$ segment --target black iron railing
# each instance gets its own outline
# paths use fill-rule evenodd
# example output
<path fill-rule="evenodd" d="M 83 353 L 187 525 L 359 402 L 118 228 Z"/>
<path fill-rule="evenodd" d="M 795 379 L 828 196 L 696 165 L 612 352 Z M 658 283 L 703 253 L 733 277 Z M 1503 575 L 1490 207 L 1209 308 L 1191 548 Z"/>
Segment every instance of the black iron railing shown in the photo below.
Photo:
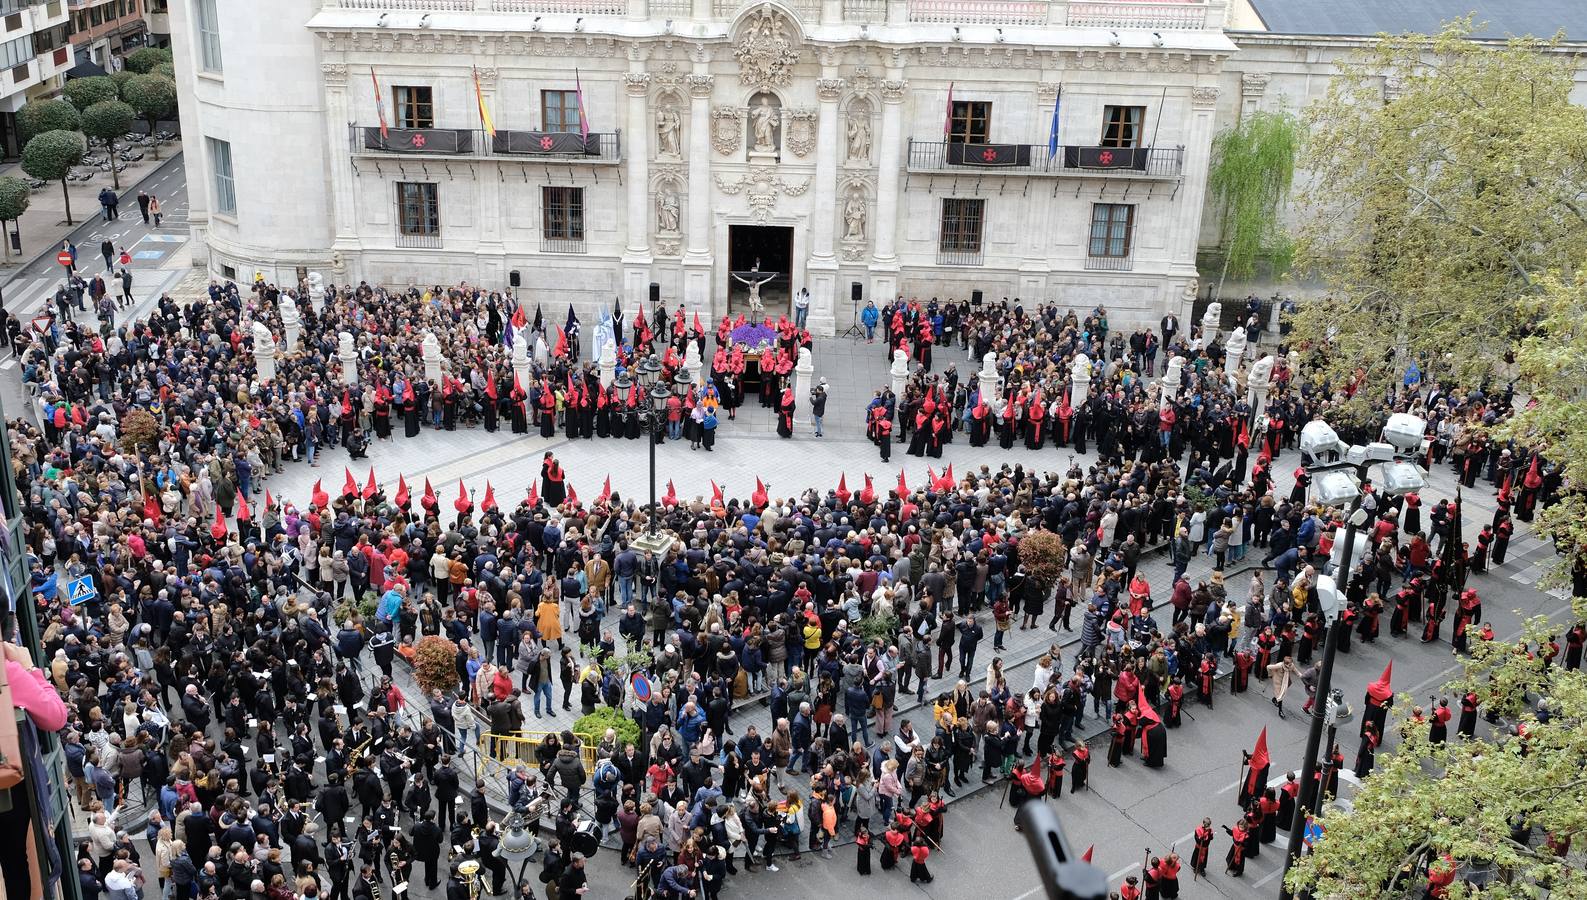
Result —
<path fill-rule="evenodd" d="M 966 172 L 971 171 L 1013 172 L 1032 174 L 1174 177 L 1182 173 L 1185 150 L 1181 147 L 1114 148 L 1074 145 L 1059 145 L 1053 154 L 1047 144 L 972 144 L 955 142 L 910 140 L 908 150 L 908 168 L 912 171 Z"/>

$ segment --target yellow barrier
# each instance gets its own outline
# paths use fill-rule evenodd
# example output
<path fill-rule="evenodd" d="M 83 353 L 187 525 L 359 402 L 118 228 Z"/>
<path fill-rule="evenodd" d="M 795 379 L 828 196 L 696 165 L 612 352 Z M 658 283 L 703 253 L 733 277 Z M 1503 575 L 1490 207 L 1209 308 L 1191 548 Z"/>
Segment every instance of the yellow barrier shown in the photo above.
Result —
<path fill-rule="evenodd" d="M 560 738 L 560 732 L 540 731 L 520 731 L 515 735 L 509 736 L 495 735 L 488 732 L 482 734 L 480 740 L 480 755 L 510 767 L 521 763 L 532 768 L 538 768 L 536 751 L 548 736 L 556 735 Z M 587 773 L 592 772 L 595 762 L 595 741 L 590 734 L 575 733 L 580 745 L 581 759 Z"/>

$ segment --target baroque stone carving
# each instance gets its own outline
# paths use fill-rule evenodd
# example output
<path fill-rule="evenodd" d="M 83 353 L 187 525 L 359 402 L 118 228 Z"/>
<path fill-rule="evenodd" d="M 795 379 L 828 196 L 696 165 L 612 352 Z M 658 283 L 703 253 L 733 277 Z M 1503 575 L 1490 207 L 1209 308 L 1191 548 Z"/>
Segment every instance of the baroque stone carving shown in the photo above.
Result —
<path fill-rule="evenodd" d="M 1270 80 L 1270 75 L 1258 73 L 1244 73 L 1241 78 L 1242 94 L 1246 96 L 1260 96 L 1265 92 Z"/>
<path fill-rule="evenodd" d="M 647 73 L 625 73 L 624 80 L 628 96 L 642 97 L 647 95 L 651 76 Z"/>
<path fill-rule="evenodd" d="M 711 112 L 712 123 L 711 140 L 714 148 L 723 155 L 732 155 L 741 145 L 742 127 L 744 112 L 740 107 L 715 107 Z"/>
<path fill-rule="evenodd" d="M 321 65 L 326 86 L 343 86 L 347 83 L 348 69 L 345 64 L 331 63 L 326 63 Z"/>
<path fill-rule="evenodd" d="M 902 103 L 907 93 L 908 81 L 890 79 L 882 81 L 880 87 L 883 100 L 890 103 Z"/>
<path fill-rule="evenodd" d="M 788 85 L 794 68 L 801 56 L 796 40 L 788 35 L 788 24 L 774 7 L 766 4 L 752 13 L 742 32 L 742 37 L 733 52 L 740 66 L 741 84 L 763 87 Z"/>
<path fill-rule="evenodd" d="M 816 110 L 808 108 L 798 108 L 786 111 L 787 121 L 785 133 L 785 144 L 797 157 L 804 157 L 814 148 L 815 140 L 817 114 Z"/>
<path fill-rule="evenodd" d="M 691 97 L 710 98 L 714 85 L 714 77 L 709 75 L 689 75 L 687 79 Z"/>
<path fill-rule="evenodd" d="M 775 208 L 778 197 L 784 195 L 794 197 L 803 195 L 809 188 L 814 179 L 806 178 L 800 184 L 780 178 L 775 168 L 768 166 L 754 166 L 737 178 L 725 177 L 720 173 L 713 175 L 718 187 L 724 194 L 735 196 L 741 193 L 746 194 L 751 213 L 757 223 L 764 224 L 769 220 Z"/>
<path fill-rule="evenodd" d="M 844 86 L 844 81 L 840 78 L 821 78 L 816 81 L 818 99 L 822 101 L 835 101 L 839 99 Z"/>
<path fill-rule="evenodd" d="M 658 142 L 658 156 L 681 156 L 681 118 L 677 111 L 670 104 L 659 107 L 656 114 L 656 122 Z"/>
<path fill-rule="evenodd" d="M 1192 88 L 1191 97 L 1194 106 L 1202 108 L 1211 107 L 1215 105 L 1220 95 L 1219 88 L 1210 86 Z"/>

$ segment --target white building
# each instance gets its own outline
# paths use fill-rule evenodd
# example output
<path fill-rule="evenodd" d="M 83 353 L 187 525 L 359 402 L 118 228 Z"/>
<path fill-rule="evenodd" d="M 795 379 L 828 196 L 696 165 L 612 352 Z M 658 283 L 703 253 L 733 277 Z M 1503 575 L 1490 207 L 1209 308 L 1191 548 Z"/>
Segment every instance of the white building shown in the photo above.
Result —
<path fill-rule="evenodd" d="M 596 308 L 621 295 L 626 310 L 654 295 L 713 317 L 744 308 L 745 284 L 777 273 L 763 290 L 773 313 L 801 286 L 812 292 L 811 327 L 821 333 L 849 325 L 852 297 L 1012 297 L 1108 307 L 1116 324 L 1153 321 L 1192 289 L 1221 64 L 1231 52 L 1224 1 L 1116 2 L 1101 0 L 299 0 L 250 3 L 192 0 L 170 6 L 188 166 L 195 262 L 222 276 L 295 283 L 298 268 L 322 270 L 331 282 L 516 284 L 528 300 Z M 476 96 L 476 80 L 496 134 L 485 132 Z M 1048 152 L 1055 106 L 1060 129 L 1056 153 Z"/>
<path fill-rule="evenodd" d="M 0 153 L 12 157 L 21 151 L 21 141 L 16 128 L 15 115 L 28 100 L 45 98 L 58 94 L 66 72 L 74 66 L 76 60 L 68 38 L 70 16 L 66 0 L 0 0 Z"/>

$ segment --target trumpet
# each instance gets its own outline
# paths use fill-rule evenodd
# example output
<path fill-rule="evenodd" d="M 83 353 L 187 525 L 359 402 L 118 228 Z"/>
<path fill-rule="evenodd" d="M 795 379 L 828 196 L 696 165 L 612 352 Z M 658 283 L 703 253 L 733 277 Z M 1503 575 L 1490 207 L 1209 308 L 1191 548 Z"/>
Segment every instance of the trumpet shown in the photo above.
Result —
<path fill-rule="evenodd" d="M 370 746 L 375 739 L 371 736 L 352 750 L 348 757 L 346 765 L 346 770 L 349 775 L 355 770 L 360 759 L 367 753 Z"/>

